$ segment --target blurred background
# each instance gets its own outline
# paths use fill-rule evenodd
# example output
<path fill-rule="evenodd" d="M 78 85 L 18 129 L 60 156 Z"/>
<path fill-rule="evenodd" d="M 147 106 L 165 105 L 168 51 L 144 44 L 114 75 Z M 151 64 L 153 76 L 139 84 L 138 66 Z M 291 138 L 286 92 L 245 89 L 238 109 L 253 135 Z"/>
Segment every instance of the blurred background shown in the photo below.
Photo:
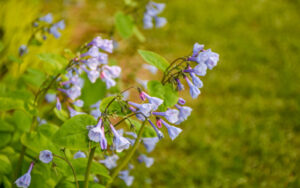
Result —
<path fill-rule="evenodd" d="M 168 19 L 168 25 L 162 29 L 142 30 L 142 17 L 138 21 L 138 27 L 147 40 L 140 44 L 135 37 L 124 41 L 116 34 L 114 39 L 119 42 L 119 49 L 110 57 L 125 68 L 122 80 L 129 85 L 134 82 L 134 78 L 149 79 L 151 75 L 143 73 L 141 66 L 145 63 L 136 52 L 136 48 L 156 51 L 170 61 L 178 57 L 190 54 L 194 43 L 198 42 L 220 54 L 220 63 L 203 79 L 204 85 L 201 96 L 196 100 L 188 100 L 187 104 L 194 108 L 189 120 L 182 124 L 183 132 L 175 141 L 164 139 L 150 156 L 155 158 L 155 164 L 148 169 L 143 165 L 136 166 L 132 173 L 136 177 L 132 187 L 296 187 L 300 187 L 300 86 L 299 82 L 300 58 L 300 0 L 232 0 L 228 1 L 216 0 L 179 0 L 163 1 L 167 5 L 162 15 Z M 27 41 L 30 34 L 32 20 L 49 12 L 53 13 L 57 19 L 62 18 L 66 19 L 66 29 L 59 40 L 49 39 L 40 47 L 31 49 L 32 53 L 44 52 L 61 53 L 67 48 L 75 51 L 82 44 L 99 34 L 104 36 L 110 31 L 113 24 L 115 12 L 123 8 L 125 2 L 121 0 L 44 0 L 1 0 L 0 5 L 0 49 L 7 46 L 1 53 L 16 54 L 19 46 Z M 12 82 L 28 67 L 41 67 L 38 57 L 25 57 L 25 63 L 18 68 L 12 68 L 11 77 Z M 119 179 L 118 185 L 126 185 Z M 128 48 L 132 44 L 135 48 Z M 137 71 L 137 75 L 132 74 Z"/>

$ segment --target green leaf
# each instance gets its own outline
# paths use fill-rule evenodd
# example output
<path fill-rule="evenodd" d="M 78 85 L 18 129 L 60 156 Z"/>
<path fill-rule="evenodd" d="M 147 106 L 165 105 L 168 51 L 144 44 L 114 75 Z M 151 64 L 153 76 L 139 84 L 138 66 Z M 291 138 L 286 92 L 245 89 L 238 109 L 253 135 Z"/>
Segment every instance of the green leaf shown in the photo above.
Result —
<path fill-rule="evenodd" d="M 51 71 L 53 73 L 57 73 L 64 69 L 68 63 L 68 60 L 66 59 L 62 56 L 57 54 L 48 53 L 44 53 L 42 54 L 38 54 L 38 58 L 43 61 L 45 62 L 44 67 L 45 71 L 47 72 Z"/>
<path fill-rule="evenodd" d="M 14 130 L 14 129 L 13 125 L 12 125 L 4 120 L 2 119 L 0 119 L 0 132 L 13 132 Z"/>
<path fill-rule="evenodd" d="M 19 58 L 15 56 L 11 55 L 9 55 L 8 58 L 11 62 L 16 62 L 20 64 L 22 63 L 22 59 Z"/>
<path fill-rule="evenodd" d="M 41 133 L 33 132 L 31 133 L 25 133 L 21 138 L 21 143 L 36 153 L 38 153 L 43 150 L 49 150 L 55 153 L 59 153 L 59 149 L 52 143 L 52 141 L 42 134 Z"/>
<path fill-rule="evenodd" d="M 3 155 L 0 155 L 0 173 L 1 175 L 5 174 L 9 174 L 12 170 L 12 166 L 10 161 L 7 156 Z"/>
<path fill-rule="evenodd" d="M 163 57 L 156 53 L 150 51 L 142 50 L 138 50 L 139 53 L 146 62 L 154 66 L 163 71 L 164 71 L 168 68 L 169 64 L 167 60 Z"/>
<path fill-rule="evenodd" d="M 0 41 L 0 52 L 2 52 L 4 48 L 4 45 L 2 41 Z"/>
<path fill-rule="evenodd" d="M 133 33 L 133 29 L 134 25 L 132 17 L 121 12 L 117 12 L 115 16 L 115 25 L 117 30 L 121 36 L 121 37 L 125 39 L 130 37 Z"/>
<path fill-rule="evenodd" d="M 107 91 L 105 83 L 100 79 L 96 79 L 98 80 L 94 83 L 91 83 L 88 79 L 86 75 L 82 78 L 84 78 L 84 85 L 82 89 L 82 93 L 80 98 L 84 101 L 84 106 L 87 108 L 91 105 L 95 103 L 101 99 L 105 97 Z"/>
<path fill-rule="evenodd" d="M 130 111 L 127 106 L 127 105 L 124 101 L 120 101 L 117 99 L 116 99 L 111 103 L 111 101 L 116 97 L 114 96 L 110 96 L 105 98 L 101 101 L 100 108 L 100 110 L 102 113 L 105 112 L 106 107 L 108 106 L 107 111 L 108 114 L 116 114 L 122 116 L 126 115 L 130 113 Z M 109 104 L 110 102 L 111 104 Z"/>
<path fill-rule="evenodd" d="M 37 87 L 40 87 L 46 78 L 46 75 L 42 72 L 36 69 L 34 69 L 28 68 L 27 71 L 22 77 L 26 84 L 28 84 L 28 83 L 33 85 Z"/>
<path fill-rule="evenodd" d="M 11 120 L 11 124 L 12 123 L 15 125 L 16 129 L 21 131 L 24 132 L 29 130 L 32 122 L 32 117 L 25 112 L 24 111 L 16 110 L 13 115 Z"/>
<path fill-rule="evenodd" d="M 66 121 L 67 120 L 69 116 L 67 112 L 65 110 L 61 109 L 62 110 L 57 110 L 57 108 L 54 108 L 54 112 L 58 119 L 63 120 L 61 121 Z"/>
<path fill-rule="evenodd" d="M 156 81 L 150 81 L 149 83 L 148 81 L 147 87 L 150 95 L 156 97 L 160 98 L 164 100 L 164 102 L 159 108 L 159 110 L 164 111 L 169 107 L 171 107 L 175 105 L 177 103 L 178 99 L 178 93 L 173 87 L 171 84 L 162 85 L 160 82 Z"/>
<path fill-rule="evenodd" d="M 12 136 L 12 134 L 8 132 L 0 132 L 0 139 L 1 137 L 0 148 L 1 148 L 7 145 L 11 142 Z"/>
<path fill-rule="evenodd" d="M 96 121 L 92 116 L 88 115 L 77 115 L 66 121 L 64 123 L 60 128 L 54 135 L 53 138 L 53 142 L 58 145 L 62 147 L 65 147 L 71 149 L 80 149 L 84 150 L 89 148 L 88 131 L 86 127 L 87 126 L 92 125 L 96 125 Z"/>
<path fill-rule="evenodd" d="M 42 124 L 44 125 L 40 125 L 37 130 L 37 132 L 41 133 L 42 134 L 48 138 L 48 139 L 52 140 L 52 136 L 58 131 L 59 127 L 55 125 L 51 124 Z"/>
<path fill-rule="evenodd" d="M 16 109 L 22 109 L 20 110 L 24 109 L 24 101 L 19 99 L 17 99 L 6 97 L 0 97 L 0 111 L 6 111 Z"/>

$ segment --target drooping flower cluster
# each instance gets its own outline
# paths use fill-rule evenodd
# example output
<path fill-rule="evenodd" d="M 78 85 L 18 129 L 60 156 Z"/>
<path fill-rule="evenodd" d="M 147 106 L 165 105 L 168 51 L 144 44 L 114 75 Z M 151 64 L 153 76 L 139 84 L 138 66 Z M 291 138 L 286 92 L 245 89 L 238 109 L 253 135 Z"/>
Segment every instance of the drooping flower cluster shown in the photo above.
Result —
<path fill-rule="evenodd" d="M 193 99 L 197 98 L 200 94 L 200 88 L 204 87 L 203 86 L 203 83 L 198 76 L 205 76 L 207 71 L 207 68 L 211 70 L 212 69 L 216 66 L 219 60 L 219 55 L 216 53 L 211 51 L 211 49 L 205 50 L 204 49 L 204 45 L 200 45 L 199 43 L 195 43 L 194 46 L 193 50 L 193 54 L 189 57 L 188 56 L 187 61 L 195 62 L 198 64 L 193 68 L 189 65 L 183 70 L 184 74 L 184 78 L 186 81 L 189 87 L 189 92 Z M 180 78 L 174 78 L 177 83 L 177 89 L 180 91 L 184 89 L 184 86 L 179 79 Z M 191 77 L 192 81 L 190 79 Z"/>
<path fill-rule="evenodd" d="M 154 27 L 153 21 L 155 22 L 155 26 L 156 28 L 160 28 L 166 25 L 167 21 L 166 18 L 162 17 L 158 17 L 157 15 L 161 13 L 164 9 L 165 8 L 165 4 L 163 3 L 156 3 L 152 1 L 150 1 L 146 6 L 146 11 L 144 14 L 143 23 L 144 21 L 144 29 L 150 29 Z"/>
<path fill-rule="evenodd" d="M 119 77 L 122 69 L 118 66 L 108 66 L 108 53 L 112 53 L 113 49 L 113 40 L 102 39 L 101 37 L 96 37 L 89 43 L 85 47 L 86 51 L 79 56 L 73 59 L 73 65 L 65 76 L 65 80 L 60 82 L 61 88 L 57 89 L 69 98 L 68 100 L 64 100 L 67 104 L 68 109 L 71 117 L 82 113 L 75 110 L 72 106 L 81 107 L 84 105 L 84 101 L 78 99 L 81 95 L 81 89 L 83 88 L 84 82 L 82 78 L 81 79 L 81 74 L 86 73 L 88 78 L 91 83 L 95 83 L 97 80 L 99 78 L 106 83 L 107 90 L 108 89 L 116 85 L 115 79 Z M 62 107 L 61 98 L 58 94 L 56 106 L 59 111 Z M 92 109 L 91 113 L 96 117 L 98 117 L 102 114 L 98 110 Z M 90 107 L 94 108 L 97 104 Z M 99 106 L 95 107 L 98 108 Z"/>

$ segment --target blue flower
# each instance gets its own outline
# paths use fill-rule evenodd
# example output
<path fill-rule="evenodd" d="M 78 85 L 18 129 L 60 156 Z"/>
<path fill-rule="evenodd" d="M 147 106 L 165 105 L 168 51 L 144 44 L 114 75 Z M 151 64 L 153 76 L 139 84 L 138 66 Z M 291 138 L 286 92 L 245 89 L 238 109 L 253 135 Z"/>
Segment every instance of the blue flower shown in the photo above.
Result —
<path fill-rule="evenodd" d="M 112 124 L 110 124 L 111 129 L 114 135 L 114 139 L 113 141 L 115 148 L 117 152 L 121 152 L 125 149 L 128 149 L 130 145 L 130 143 L 126 138 L 122 136 L 117 132 Z"/>
<path fill-rule="evenodd" d="M 192 79 L 193 84 L 197 87 L 200 88 L 204 87 L 203 86 L 203 82 L 198 78 L 200 77 L 197 77 L 194 73 L 190 73 L 190 75 Z"/>
<path fill-rule="evenodd" d="M 154 162 L 154 159 L 150 157 L 145 156 L 147 155 L 141 154 L 138 158 L 138 160 L 140 163 L 144 162 L 147 168 L 151 167 Z"/>
<path fill-rule="evenodd" d="M 143 64 L 142 68 L 143 67 L 145 69 L 149 70 L 152 74 L 156 74 L 158 70 L 155 66 L 147 64 Z"/>
<path fill-rule="evenodd" d="M 111 156 L 108 156 L 104 159 L 106 160 L 100 160 L 99 162 L 103 164 L 109 169 L 115 168 L 117 165 L 117 163 L 116 163 L 119 158 L 118 155 L 115 154 Z"/>
<path fill-rule="evenodd" d="M 145 137 L 147 138 L 142 138 L 142 139 L 144 146 L 146 149 L 148 153 L 154 150 L 155 147 L 159 140 L 159 138 L 157 137 Z"/>
<path fill-rule="evenodd" d="M 59 110 L 60 111 L 62 107 L 61 108 L 61 103 L 58 97 L 56 99 L 56 106 L 57 110 Z"/>
<path fill-rule="evenodd" d="M 200 94 L 201 93 L 199 89 L 197 88 L 199 87 L 194 86 L 192 82 L 186 77 L 185 78 L 190 88 L 190 95 L 191 95 L 193 99 L 197 98 Z"/>
<path fill-rule="evenodd" d="M 112 53 L 113 49 L 113 41 L 111 41 L 113 40 L 103 39 L 99 36 L 95 38 L 87 45 L 90 45 L 95 46 L 107 52 Z"/>
<path fill-rule="evenodd" d="M 84 103 L 84 101 L 80 99 L 77 100 L 73 103 L 74 105 L 79 107 L 83 107 Z"/>
<path fill-rule="evenodd" d="M 96 58 L 100 56 L 101 55 L 101 51 L 100 53 L 98 47 L 94 46 L 93 46 L 90 48 L 89 49 L 86 53 L 81 54 L 81 57 L 85 57 L 88 56 Z"/>
<path fill-rule="evenodd" d="M 187 102 L 182 98 L 179 98 L 177 103 L 181 105 L 183 105 Z"/>
<path fill-rule="evenodd" d="M 119 178 L 123 180 L 124 180 L 124 181 L 127 186 L 131 186 L 133 182 L 134 178 L 134 177 L 129 175 L 129 171 L 127 170 L 123 170 L 125 171 L 120 171 L 119 174 Z"/>
<path fill-rule="evenodd" d="M 211 69 L 216 66 L 219 60 L 219 54 L 216 53 L 211 51 L 211 49 L 208 49 L 208 50 L 201 52 L 197 57 L 197 62 L 200 63 L 205 63 L 209 69 Z"/>
<path fill-rule="evenodd" d="M 112 78 L 116 78 L 120 76 L 121 70 L 122 69 L 118 66 L 112 66 L 104 65 L 102 68 L 103 72 L 105 72 L 108 76 Z"/>
<path fill-rule="evenodd" d="M 26 45 L 21 45 L 19 48 L 19 55 L 20 57 L 27 53 L 28 51 L 28 49 Z"/>
<path fill-rule="evenodd" d="M 103 135 L 101 127 L 102 125 L 102 118 L 100 118 L 100 119 L 96 126 L 93 127 L 89 129 L 88 136 L 90 140 L 96 142 L 100 142 L 102 135 Z"/>
<path fill-rule="evenodd" d="M 167 111 L 163 112 L 152 112 L 153 115 L 164 116 L 170 123 L 174 123 L 178 121 L 178 119 L 179 111 L 175 109 L 168 109 Z"/>
<path fill-rule="evenodd" d="M 135 139 L 129 138 L 125 138 L 131 143 L 129 144 L 134 145 L 135 141 L 137 137 L 136 133 L 132 132 L 125 132 L 125 134 L 130 136 L 134 138 Z"/>
<path fill-rule="evenodd" d="M 151 16 L 155 16 L 162 12 L 164 10 L 165 6 L 165 4 L 163 3 L 156 3 L 152 1 L 150 1 L 146 6 L 147 13 Z"/>
<path fill-rule="evenodd" d="M 53 160 L 53 156 L 51 151 L 48 150 L 44 150 L 40 152 L 39 157 L 40 161 L 42 161 L 44 163 L 48 163 L 52 161 Z"/>
<path fill-rule="evenodd" d="M 96 119 L 97 119 L 101 116 L 101 112 L 99 108 L 97 108 L 95 109 L 90 111 L 90 114 Z"/>
<path fill-rule="evenodd" d="M 86 156 L 84 152 L 79 151 L 75 153 L 73 158 L 75 159 L 82 158 L 86 158 Z"/>
<path fill-rule="evenodd" d="M 151 96 L 144 92 L 142 92 L 142 96 L 143 95 L 148 99 L 150 104 L 152 104 L 152 111 L 153 111 L 157 110 L 159 106 L 163 103 L 163 100 L 159 98 L 155 97 L 151 97 Z"/>
<path fill-rule="evenodd" d="M 204 45 L 203 44 L 195 43 L 193 48 L 193 52 L 192 57 L 196 57 L 199 53 L 201 51 L 204 49 Z"/>
<path fill-rule="evenodd" d="M 152 16 L 148 15 L 150 14 L 145 13 L 144 16 L 143 21 L 144 25 L 144 29 L 149 29 L 153 28 L 154 24 L 153 26 L 153 20 Z"/>
<path fill-rule="evenodd" d="M 175 79 L 177 83 L 177 87 L 178 91 L 180 91 L 184 90 L 184 86 L 177 77 L 176 79 Z"/>
<path fill-rule="evenodd" d="M 59 89 L 62 93 L 63 92 L 68 95 L 68 97 L 72 99 L 73 100 L 74 100 L 80 96 L 81 94 L 81 87 L 80 87 L 76 85 L 73 86 L 69 89 L 60 89 L 59 87 L 58 91 Z"/>
<path fill-rule="evenodd" d="M 148 121 L 155 131 L 157 135 L 158 138 L 161 139 L 164 137 L 163 133 L 159 130 L 157 128 L 152 122 L 153 121 L 149 120 Z"/>
<path fill-rule="evenodd" d="M 31 172 L 33 168 L 34 164 L 33 161 L 30 165 L 29 170 L 26 172 L 28 173 L 26 173 L 15 181 L 15 184 L 18 186 L 16 187 L 27 188 L 30 186 L 31 180 Z"/>
<path fill-rule="evenodd" d="M 179 125 L 177 124 L 179 124 L 188 118 L 188 115 L 189 117 L 192 111 L 192 108 L 191 108 L 187 106 L 181 106 L 177 104 L 174 106 L 179 109 L 179 113 L 178 120 L 175 124 Z"/>
<path fill-rule="evenodd" d="M 56 94 L 51 93 L 47 93 L 45 96 L 45 98 L 48 103 L 53 102 L 54 102 L 56 98 Z"/>
<path fill-rule="evenodd" d="M 62 21 L 60 21 L 52 25 L 49 29 L 49 33 L 51 33 L 55 38 L 59 38 L 61 35 L 61 33 L 57 30 L 59 29 L 63 30 L 65 28 L 65 24 L 63 19 Z"/>
<path fill-rule="evenodd" d="M 49 24 L 52 23 L 53 19 L 52 15 L 53 14 L 49 13 L 48 14 L 44 16 L 39 18 L 40 21 L 43 21 L 49 23 Z"/>
<path fill-rule="evenodd" d="M 155 24 L 156 28 L 160 28 L 166 25 L 167 21 L 167 19 L 163 17 L 155 17 L 154 20 L 155 20 Z"/>
<path fill-rule="evenodd" d="M 151 114 L 151 112 L 155 106 L 154 105 L 149 103 L 139 104 L 132 102 L 129 101 L 128 104 L 133 106 L 139 109 L 138 110 L 137 112 L 141 112 L 144 116 L 149 117 Z"/>
<path fill-rule="evenodd" d="M 162 122 L 167 129 L 168 131 L 169 136 L 173 141 L 182 131 L 183 130 L 174 126 L 172 126 L 167 123 L 163 120 L 162 121 Z"/>
<path fill-rule="evenodd" d="M 102 71 L 100 74 L 100 79 L 101 77 L 102 81 L 104 81 L 106 85 L 107 90 L 108 89 L 116 85 L 116 82 L 109 76 L 107 72 Z"/>

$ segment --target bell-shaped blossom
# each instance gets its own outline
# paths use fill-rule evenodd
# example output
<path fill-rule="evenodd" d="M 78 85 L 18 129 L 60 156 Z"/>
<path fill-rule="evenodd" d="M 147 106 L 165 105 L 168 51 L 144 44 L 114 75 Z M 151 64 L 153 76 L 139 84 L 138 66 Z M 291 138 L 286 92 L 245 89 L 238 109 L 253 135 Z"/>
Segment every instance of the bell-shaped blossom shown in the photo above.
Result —
<path fill-rule="evenodd" d="M 54 102 L 56 99 L 56 94 L 51 93 L 47 93 L 45 96 L 45 100 L 49 103 Z"/>
<path fill-rule="evenodd" d="M 161 128 L 162 127 L 162 123 L 161 118 L 156 117 L 156 124 L 158 128 Z"/>
<path fill-rule="evenodd" d="M 153 115 L 164 116 L 170 123 L 174 123 L 178 121 L 178 119 L 179 111 L 175 109 L 168 109 L 167 111 L 163 112 L 152 112 Z"/>
<path fill-rule="evenodd" d="M 111 156 L 107 156 L 104 160 L 100 160 L 99 162 L 105 165 L 108 169 L 112 169 L 116 167 L 117 165 L 117 163 L 116 163 L 119 158 L 118 155 L 115 154 Z"/>
<path fill-rule="evenodd" d="M 203 82 L 200 80 L 201 79 L 194 74 L 194 73 L 190 73 L 190 75 L 192 79 L 193 84 L 197 87 L 200 88 L 204 87 L 203 86 Z"/>
<path fill-rule="evenodd" d="M 82 158 L 86 158 L 86 154 L 84 153 L 85 152 L 79 151 L 75 153 L 73 158 L 75 159 Z"/>
<path fill-rule="evenodd" d="M 190 95 L 191 95 L 193 99 L 197 98 L 200 94 L 201 93 L 199 89 L 194 85 L 193 84 L 186 76 L 185 78 L 186 80 L 190 89 Z"/>
<path fill-rule="evenodd" d="M 179 98 L 177 103 L 181 105 L 183 105 L 187 102 L 182 98 Z"/>
<path fill-rule="evenodd" d="M 163 103 L 163 100 L 159 98 L 155 97 L 153 97 L 144 92 L 141 92 L 143 96 L 144 96 L 148 99 L 150 104 L 152 104 L 152 109 L 153 111 L 157 110 L 159 106 Z"/>
<path fill-rule="evenodd" d="M 128 104 L 129 104 L 137 108 L 138 108 L 138 112 L 140 112 L 147 117 L 149 117 L 151 114 L 151 110 L 152 112 L 154 107 L 155 107 L 154 105 L 149 103 L 139 104 L 132 102 L 129 101 Z"/>
<path fill-rule="evenodd" d="M 104 39 L 103 39 L 99 36 L 95 38 L 87 45 L 92 45 L 97 47 L 107 52 L 112 53 L 113 49 L 113 42 L 112 40 Z"/>
<path fill-rule="evenodd" d="M 77 100 L 73 103 L 74 105 L 79 107 L 83 107 L 84 103 L 84 101 L 80 99 Z"/>
<path fill-rule="evenodd" d="M 184 86 L 177 77 L 176 79 L 175 79 L 177 83 L 177 87 L 178 91 L 180 91 L 184 90 Z"/>
<path fill-rule="evenodd" d="M 78 85 L 74 85 L 69 89 L 60 89 L 60 88 L 58 89 L 68 95 L 68 97 L 72 99 L 73 100 L 74 100 L 80 96 L 81 94 L 81 87 L 77 86 Z"/>
<path fill-rule="evenodd" d="M 90 104 L 90 108 L 99 108 L 101 103 L 101 100 L 100 100 L 95 103 L 91 105 Z"/>
<path fill-rule="evenodd" d="M 168 124 L 168 123 L 163 120 L 162 121 L 162 122 L 167 129 L 168 131 L 169 136 L 173 141 L 182 131 L 182 129 L 176 127 Z"/>
<path fill-rule="evenodd" d="M 115 78 L 119 77 L 121 72 L 121 68 L 118 66 L 111 66 L 105 65 L 102 67 L 103 71 L 104 72 L 110 77 L 113 78 Z"/>
<path fill-rule="evenodd" d="M 147 14 L 151 16 L 155 16 L 159 14 L 164 10 L 165 6 L 165 4 L 163 3 L 156 3 L 152 1 L 150 1 L 146 6 Z"/>
<path fill-rule="evenodd" d="M 153 121 L 149 120 L 148 121 L 155 131 L 157 135 L 158 138 L 161 139 L 164 137 L 163 133 L 159 130 L 157 128 L 152 122 Z"/>
<path fill-rule="evenodd" d="M 89 128 L 88 136 L 90 140 L 96 142 L 100 142 L 102 135 L 103 135 L 101 127 L 102 125 L 102 118 L 100 118 L 99 123 L 98 121 L 97 125 L 90 129 Z"/>
<path fill-rule="evenodd" d="M 102 71 L 100 74 L 100 78 L 106 83 L 107 90 L 108 89 L 116 85 L 116 82 L 110 77 L 109 76 L 107 73 L 107 72 Z"/>
<path fill-rule="evenodd" d="M 44 150 L 40 152 L 39 157 L 40 161 L 42 161 L 44 163 L 48 163 L 52 161 L 53 159 L 53 155 L 51 151 L 47 150 Z"/>
<path fill-rule="evenodd" d="M 196 57 L 200 52 L 201 51 L 204 49 L 204 45 L 203 44 L 195 43 L 193 48 L 193 52 L 192 57 Z"/>
<path fill-rule="evenodd" d="M 53 18 L 53 17 L 51 13 L 48 13 L 48 14 L 44 16 L 39 18 L 39 20 L 50 24 L 51 22 L 52 24 Z"/>
<path fill-rule="evenodd" d="M 92 46 L 92 47 L 88 49 L 88 51 L 80 55 L 82 56 L 80 57 L 84 57 L 89 56 L 95 58 L 99 57 L 101 54 L 101 52 L 100 52 L 98 47 L 94 46 Z"/>
<path fill-rule="evenodd" d="M 57 110 L 59 110 L 60 111 L 62 107 L 61 104 L 61 103 L 58 97 L 56 99 L 56 106 Z"/>
<path fill-rule="evenodd" d="M 27 53 L 28 51 L 28 49 L 26 45 L 21 45 L 19 48 L 19 55 L 20 57 Z"/>
<path fill-rule="evenodd" d="M 70 117 L 73 117 L 77 115 L 86 114 L 83 112 L 79 112 L 72 108 L 73 107 L 68 106 L 69 114 L 70 112 Z"/>
<path fill-rule="evenodd" d="M 138 78 L 136 78 L 136 82 L 141 85 L 146 89 L 147 89 L 148 80 L 142 80 Z"/>
<path fill-rule="evenodd" d="M 146 13 L 144 15 L 143 21 L 143 25 L 144 29 L 149 29 L 153 28 L 154 24 L 153 23 L 153 17 Z"/>
<path fill-rule="evenodd" d="M 100 75 L 99 71 L 95 70 L 89 70 L 91 71 L 87 70 L 86 72 L 90 81 L 92 82 L 90 83 L 95 83 L 97 79 L 98 79 Z"/>
<path fill-rule="evenodd" d="M 30 186 L 31 180 L 31 172 L 33 168 L 34 164 L 33 161 L 30 165 L 29 170 L 22 176 L 15 181 L 15 184 L 18 186 L 16 187 L 27 188 Z"/>
<path fill-rule="evenodd" d="M 137 137 L 136 133 L 132 132 L 125 132 L 125 134 L 130 136 L 134 138 L 133 139 L 131 138 L 126 137 L 128 138 L 125 138 L 131 143 L 129 144 L 134 145 L 135 142 Z"/>
<path fill-rule="evenodd" d="M 188 69 L 184 70 L 184 72 L 193 73 L 197 74 L 199 76 L 205 76 L 206 74 L 207 69 L 207 65 L 206 64 L 201 62 L 202 63 L 197 64 L 193 69 L 189 67 Z"/>
<path fill-rule="evenodd" d="M 217 64 L 219 60 L 219 54 L 216 53 L 211 51 L 211 49 L 208 49 L 208 50 L 201 52 L 197 57 L 197 62 L 200 63 L 205 63 L 209 69 L 213 69 Z"/>
<path fill-rule="evenodd" d="M 129 175 L 129 171 L 127 170 L 123 170 L 125 171 L 120 171 L 119 174 L 119 178 L 123 180 L 127 186 L 131 186 L 133 182 L 134 178 L 134 177 Z"/>
<path fill-rule="evenodd" d="M 55 38 L 59 38 L 61 35 L 61 33 L 57 30 L 59 29 L 63 30 L 65 27 L 65 25 L 64 20 L 62 20 L 52 25 L 49 29 L 49 33 L 51 33 Z"/>
<path fill-rule="evenodd" d="M 178 107 L 179 112 L 178 121 L 174 124 L 178 124 L 177 125 L 186 120 L 190 115 L 192 111 L 192 108 L 191 108 L 187 106 L 181 106 L 177 104 L 175 105 L 177 109 Z"/>
<path fill-rule="evenodd" d="M 88 58 L 90 59 L 85 60 L 87 61 L 83 60 L 83 64 L 84 63 L 92 70 L 97 70 L 97 69 L 100 64 L 97 58 Z"/>
<path fill-rule="evenodd" d="M 98 108 L 91 110 L 90 113 L 95 119 L 98 119 L 101 115 L 102 114 L 99 108 Z"/>
<path fill-rule="evenodd" d="M 146 149 L 148 153 L 154 150 L 155 147 L 159 140 L 159 138 L 157 137 L 145 137 L 147 138 L 142 138 L 143 144 Z"/>
<path fill-rule="evenodd" d="M 130 143 L 126 138 L 122 136 L 117 132 L 112 124 L 110 124 L 111 129 L 114 135 L 114 139 L 113 141 L 115 148 L 117 152 L 121 152 L 125 149 L 128 149 L 130 145 Z"/>
<path fill-rule="evenodd" d="M 150 157 L 145 156 L 147 155 L 141 154 L 138 158 L 138 160 L 140 163 L 144 162 L 147 168 L 151 167 L 154 162 L 154 159 Z"/>
<path fill-rule="evenodd" d="M 158 70 L 155 66 L 147 64 L 143 64 L 142 67 L 145 69 L 149 70 L 152 74 L 156 74 Z"/>
<path fill-rule="evenodd" d="M 160 28 L 165 26 L 167 22 L 167 19 L 163 17 L 155 17 L 154 21 L 155 19 L 155 24 L 156 28 Z"/>

